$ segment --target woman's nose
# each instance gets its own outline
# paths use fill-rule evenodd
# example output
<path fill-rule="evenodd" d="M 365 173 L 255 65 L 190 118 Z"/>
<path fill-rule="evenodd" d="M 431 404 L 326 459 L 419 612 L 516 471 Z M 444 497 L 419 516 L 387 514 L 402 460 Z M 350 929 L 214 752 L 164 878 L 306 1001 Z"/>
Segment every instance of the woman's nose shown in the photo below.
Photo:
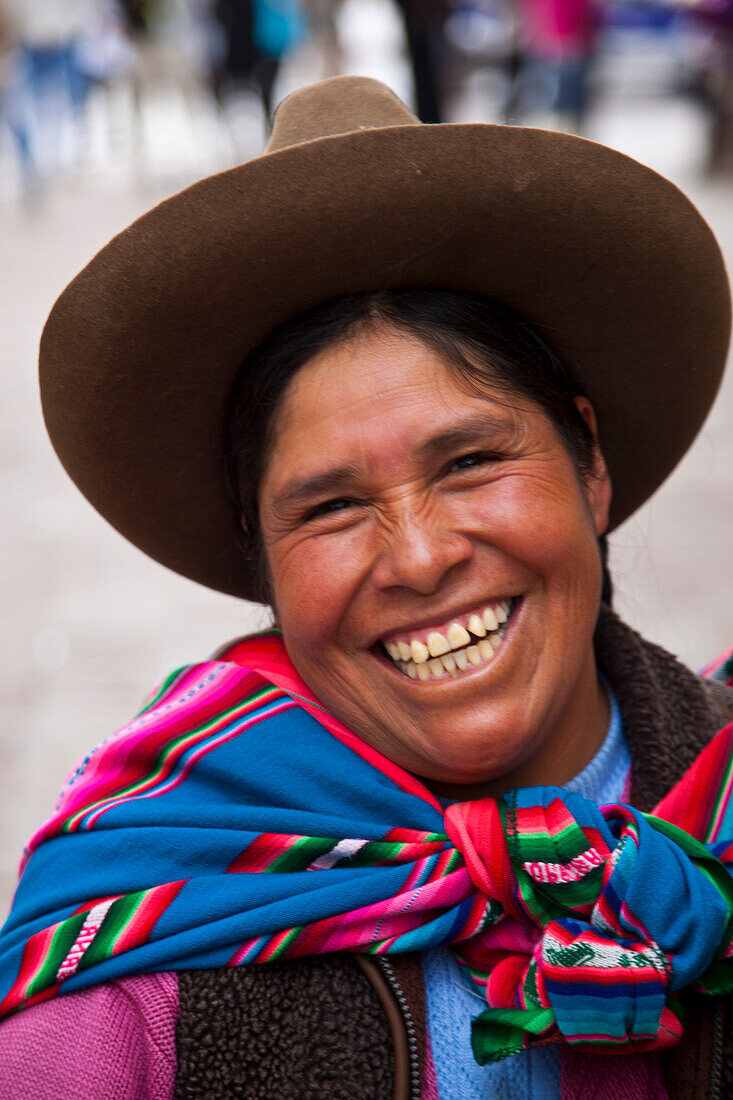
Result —
<path fill-rule="evenodd" d="M 372 573 L 372 581 L 378 588 L 403 587 L 425 595 L 431 594 L 438 590 L 447 574 L 456 566 L 469 560 L 472 555 L 472 544 L 470 538 L 458 531 L 451 529 L 449 524 L 436 522 L 433 516 L 423 520 L 411 515 L 384 533 L 384 542 L 380 553 L 375 562 Z"/>

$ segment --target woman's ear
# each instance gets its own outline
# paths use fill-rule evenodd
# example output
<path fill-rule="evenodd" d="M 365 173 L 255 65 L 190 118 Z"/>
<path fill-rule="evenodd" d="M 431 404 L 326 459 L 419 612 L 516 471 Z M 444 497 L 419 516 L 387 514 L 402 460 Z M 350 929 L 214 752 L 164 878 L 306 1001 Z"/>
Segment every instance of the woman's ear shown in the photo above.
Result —
<path fill-rule="evenodd" d="M 577 396 L 573 399 L 575 405 L 590 431 L 594 440 L 592 472 L 584 480 L 587 501 L 594 520 L 596 533 L 599 537 L 607 530 L 612 496 L 612 488 L 610 476 L 599 444 L 596 415 L 591 402 L 585 396 Z"/>

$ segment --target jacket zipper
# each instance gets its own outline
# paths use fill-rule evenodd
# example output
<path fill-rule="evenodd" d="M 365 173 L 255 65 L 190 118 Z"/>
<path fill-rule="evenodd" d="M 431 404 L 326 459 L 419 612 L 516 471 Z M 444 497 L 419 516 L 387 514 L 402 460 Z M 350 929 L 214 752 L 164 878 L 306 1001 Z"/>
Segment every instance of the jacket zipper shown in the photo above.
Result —
<path fill-rule="evenodd" d="M 372 956 L 383 974 L 398 1004 L 405 1026 L 409 1056 L 410 1072 L 410 1100 L 420 1100 L 421 1092 L 421 1081 L 417 1035 L 407 999 L 397 979 L 390 961 L 386 956 Z"/>
<path fill-rule="evenodd" d="M 722 1073 L 724 1050 L 725 1004 L 721 998 L 714 1008 L 712 1034 L 712 1047 L 710 1059 L 710 1100 L 720 1100 L 722 1093 Z"/>

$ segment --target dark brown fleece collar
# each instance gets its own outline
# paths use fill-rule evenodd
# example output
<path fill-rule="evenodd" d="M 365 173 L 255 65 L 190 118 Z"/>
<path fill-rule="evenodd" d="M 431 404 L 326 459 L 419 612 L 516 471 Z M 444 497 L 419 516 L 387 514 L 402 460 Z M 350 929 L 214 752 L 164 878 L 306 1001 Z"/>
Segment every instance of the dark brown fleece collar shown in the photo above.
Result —
<path fill-rule="evenodd" d="M 710 684 L 686 668 L 671 654 L 644 639 L 620 620 L 616 614 L 604 606 L 600 614 L 595 637 L 595 645 L 598 662 L 614 688 L 633 761 L 631 803 L 647 813 L 682 776 L 708 741 L 732 717 L 727 708 L 733 708 L 733 690 Z"/>

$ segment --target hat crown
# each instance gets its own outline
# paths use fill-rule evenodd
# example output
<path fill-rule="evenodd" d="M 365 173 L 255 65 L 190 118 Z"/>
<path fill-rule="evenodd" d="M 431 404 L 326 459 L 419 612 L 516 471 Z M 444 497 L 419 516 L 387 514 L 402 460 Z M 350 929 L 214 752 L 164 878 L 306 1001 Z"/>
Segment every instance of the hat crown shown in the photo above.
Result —
<path fill-rule="evenodd" d="M 266 154 L 313 140 L 362 130 L 409 125 L 420 125 L 419 121 L 387 85 L 374 79 L 356 76 L 338 76 L 296 90 L 284 99 L 276 111 L 271 135 L 266 147 Z"/>

